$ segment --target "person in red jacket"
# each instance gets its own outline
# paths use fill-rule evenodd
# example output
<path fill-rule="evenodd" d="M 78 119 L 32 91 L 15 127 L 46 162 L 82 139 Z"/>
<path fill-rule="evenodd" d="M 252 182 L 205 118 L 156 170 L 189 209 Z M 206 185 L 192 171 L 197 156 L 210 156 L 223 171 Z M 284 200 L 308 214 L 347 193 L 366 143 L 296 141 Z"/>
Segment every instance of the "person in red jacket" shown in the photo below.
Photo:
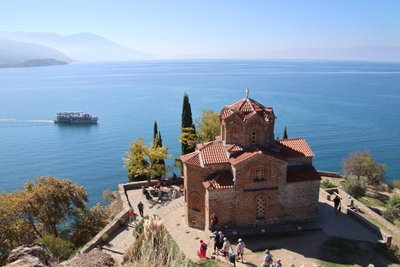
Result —
<path fill-rule="evenodd" d="M 199 258 L 201 259 L 206 258 L 207 245 L 204 241 L 203 243 L 203 240 L 200 240 Z"/>

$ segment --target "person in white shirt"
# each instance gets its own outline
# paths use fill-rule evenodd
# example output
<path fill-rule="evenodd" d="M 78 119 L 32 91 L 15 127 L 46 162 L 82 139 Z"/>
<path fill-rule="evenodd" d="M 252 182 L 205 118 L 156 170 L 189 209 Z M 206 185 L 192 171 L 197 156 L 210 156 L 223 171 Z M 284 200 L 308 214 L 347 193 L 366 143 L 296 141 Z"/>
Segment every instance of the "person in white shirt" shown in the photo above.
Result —
<path fill-rule="evenodd" d="M 237 250 L 237 259 L 239 262 L 239 257 L 243 264 L 244 261 L 243 256 L 245 245 L 242 239 L 238 239 Z"/>

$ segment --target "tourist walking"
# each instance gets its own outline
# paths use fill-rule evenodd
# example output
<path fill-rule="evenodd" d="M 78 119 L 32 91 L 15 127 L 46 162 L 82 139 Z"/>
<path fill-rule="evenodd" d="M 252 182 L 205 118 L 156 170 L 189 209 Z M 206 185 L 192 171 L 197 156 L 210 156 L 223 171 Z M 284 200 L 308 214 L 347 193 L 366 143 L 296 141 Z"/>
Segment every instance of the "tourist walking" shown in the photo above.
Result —
<path fill-rule="evenodd" d="M 276 267 L 282 267 L 281 261 L 279 258 L 273 266 Z"/>
<path fill-rule="evenodd" d="M 227 257 L 228 253 L 230 249 L 231 245 L 229 241 L 225 236 L 223 239 L 223 242 L 224 240 L 223 244 L 221 252 L 222 252 L 224 257 Z"/>
<path fill-rule="evenodd" d="M 244 262 L 243 256 L 245 245 L 242 239 L 238 239 L 237 250 L 237 259 L 239 262 L 239 258 L 243 264 Z"/>
<path fill-rule="evenodd" d="M 216 225 L 218 224 L 218 218 L 214 212 L 211 216 L 210 221 L 210 229 L 213 233 L 216 229 Z"/>
<path fill-rule="evenodd" d="M 333 201 L 334 202 L 335 212 L 336 213 L 340 212 L 341 210 L 341 201 L 339 196 L 337 195 L 336 195 Z"/>
<path fill-rule="evenodd" d="M 144 206 L 142 202 L 140 201 L 137 206 L 140 214 L 142 218 L 144 216 L 143 213 Z"/>
<path fill-rule="evenodd" d="M 199 253 L 198 255 L 200 259 L 202 259 L 206 258 L 207 245 L 204 241 L 203 243 L 203 240 L 200 240 L 200 246 Z"/>
<path fill-rule="evenodd" d="M 263 263 L 262 267 L 270 267 L 273 262 L 273 256 L 271 255 L 269 250 L 267 249 L 266 248 L 263 259 Z"/>
<path fill-rule="evenodd" d="M 220 236 L 216 230 L 214 233 L 214 253 L 212 254 L 217 254 L 218 250 L 220 247 Z"/>
<path fill-rule="evenodd" d="M 129 223 L 131 223 L 136 220 L 136 215 L 133 209 L 134 208 L 131 208 L 128 213 L 129 219 Z"/>

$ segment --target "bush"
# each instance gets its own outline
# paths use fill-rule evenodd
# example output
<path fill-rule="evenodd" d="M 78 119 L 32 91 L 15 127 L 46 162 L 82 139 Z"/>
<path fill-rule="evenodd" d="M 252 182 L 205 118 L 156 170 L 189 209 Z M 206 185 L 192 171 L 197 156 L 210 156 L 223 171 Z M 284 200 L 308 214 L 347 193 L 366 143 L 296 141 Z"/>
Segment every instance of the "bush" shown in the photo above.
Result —
<path fill-rule="evenodd" d="M 145 220 L 148 220 L 149 218 L 149 216 L 146 216 L 140 220 L 138 224 L 136 224 L 134 230 L 133 234 L 137 237 L 143 233 L 144 225 Z"/>
<path fill-rule="evenodd" d="M 383 213 L 382 215 L 384 218 L 392 223 L 394 223 L 397 218 L 399 218 L 400 213 L 398 209 L 392 207 L 388 207 Z"/>
<path fill-rule="evenodd" d="M 366 184 L 363 178 L 353 175 L 349 175 L 346 179 L 342 186 L 346 192 L 355 198 L 359 198 L 365 195 L 367 188 Z"/>
<path fill-rule="evenodd" d="M 109 239 L 109 235 L 106 233 L 104 233 L 101 238 L 102 238 L 102 241 L 105 242 Z"/>
<path fill-rule="evenodd" d="M 366 177 L 368 184 L 373 185 L 377 185 L 381 184 L 384 180 L 386 169 L 386 165 L 378 163 L 373 159 L 372 155 L 368 152 L 356 152 L 351 154 L 344 160 L 343 165 L 344 175 L 355 175 L 361 177 Z"/>
<path fill-rule="evenodd" d="M 52 253 L 54 257 L 61 261 L 67 260 L 72 254 L 75 250 L 74 244 L 71 241 L 63 239 L 56 237 L 53 235 L 47 235 L 43 237 L 36 240 L 38 242 L 47 246 L 48 248 Z"/>
<path fill-rule="evenodd" d="M 324 180 L 321 184 L 321 185 L 320 187 L 324 189 L 327 189 L 331 188 L 336 187 L 333 183 L 328 180 Z"/>

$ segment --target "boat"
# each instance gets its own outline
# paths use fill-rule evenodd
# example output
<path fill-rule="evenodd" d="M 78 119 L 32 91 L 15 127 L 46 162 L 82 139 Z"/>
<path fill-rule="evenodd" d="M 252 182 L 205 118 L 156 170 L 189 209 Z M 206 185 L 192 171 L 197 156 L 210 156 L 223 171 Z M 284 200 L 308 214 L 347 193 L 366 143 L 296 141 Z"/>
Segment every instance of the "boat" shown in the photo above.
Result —
<path fill-rule="evenodd" d="M 81 112 L 59 112 L 61 113 L 57 113 L 57 115 L 54 119 L 54 123 L 97 123 L 98 119 L 98 117 L 93 116 L 87 113 Z"/>

